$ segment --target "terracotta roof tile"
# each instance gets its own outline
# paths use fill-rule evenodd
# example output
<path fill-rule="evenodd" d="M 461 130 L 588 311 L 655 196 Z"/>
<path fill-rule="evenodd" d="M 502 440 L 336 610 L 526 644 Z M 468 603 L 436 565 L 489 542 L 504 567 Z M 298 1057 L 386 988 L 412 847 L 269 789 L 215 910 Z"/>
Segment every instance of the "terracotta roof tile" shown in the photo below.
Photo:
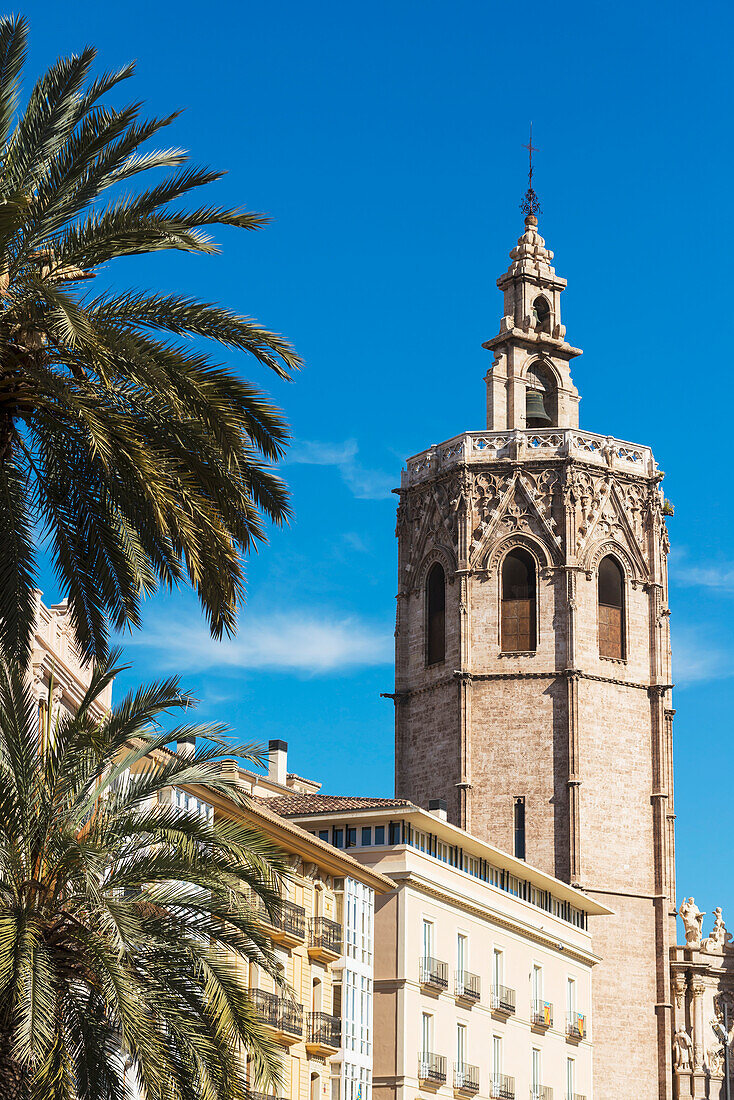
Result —
<path fill-rule="evenodd" d="M 348 796 L 334 796 L 315 794 L 298 794 L 284 796 L 257 798 L 256 800 L 283 817 L 335 812 L 346 810 L 365 809 L 404 808 L 413 805 L 409 800 L 370 797 Z"/>

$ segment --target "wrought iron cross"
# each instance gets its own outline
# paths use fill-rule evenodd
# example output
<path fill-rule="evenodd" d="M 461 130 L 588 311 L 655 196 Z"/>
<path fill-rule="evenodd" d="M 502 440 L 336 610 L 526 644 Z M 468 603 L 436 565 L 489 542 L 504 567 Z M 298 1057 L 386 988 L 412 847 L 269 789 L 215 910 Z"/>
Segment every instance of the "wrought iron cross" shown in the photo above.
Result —
<path fill-rule="evenodd" d="M 533 162 L 532 158 L 533 152 L 537 152 L 538 148 L 532 145 L 532 121 L 530 124 L 530 139 L 527 145 L 522 146 L 528 150 L 529 157 L 528 187 L 520 207 L 521 211 L 526 217 L 530 215 L 537 215 L 541 210 L 540 203 L 532 185 L 533 173 Z"/>
<path fill-rule="evenodd" d="M 527 149 L 529 154 L 529 165 L 528 180 L 529 188 L 532 188 L 533 167 L 532 158 L 533 152 L 539 151 L 537 147 L 533 146 L 532 141 L 532 121 L 530 124 L 530 136 L 529 143 L 523 146 L 523 148 Z"/>

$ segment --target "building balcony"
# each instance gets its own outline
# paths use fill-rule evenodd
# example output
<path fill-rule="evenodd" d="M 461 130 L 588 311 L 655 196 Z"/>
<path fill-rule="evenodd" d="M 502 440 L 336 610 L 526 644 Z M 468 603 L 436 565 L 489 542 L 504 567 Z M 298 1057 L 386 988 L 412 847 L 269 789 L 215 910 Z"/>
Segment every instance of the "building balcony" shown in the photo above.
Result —
<path fill-rule="evenodd" d="M 437 1088 L 446 1083 L 447 1073 L 447 1062 L 446 1057 L 426 1052 L 420 1052 L 418 1058 L 418 1080 L 424 1086 Z"/>
<path fill-rule="evenodd" d="M 586 1100 L 586 1096 L 578 1093 L 568 1094 L 566 1100 Z"/>
<path fill-rule="evenodd" d="M 515 1078 L 501 1074 L 493 1074 L 491 1078 L 489 1094 L 491 1100 L 515 1100 Z"/>
<path fill-rule="evenodd" d="M 586 1037 L 586 1023 L 585 1016 L 580 1013 L 567 1014 L 566 1027 L 566 1037 L 570 1040 L 579 1042 Z"/>
<path fill-rule="evenodd" d="M 274 942 L 287 946 L 295 946 L 304 941 L 306 937 L 306 913 L 304 908 L 285 899 L 279 901 L 276 910 L 273 914 L 269 914 L 263 901 L 258 896 L 253 894 L 250 898 L 250 902 Z"/>
<path fill-rule="evenodd" d="M 300 1040 L 303 1033 L 303 1010 L 302 1006 L 270 992 L 257 989 L 250 989 L 250 996 L 259 1016 L 272 1030 L 276 1039 L 283 1044 L 290 1045 Z"/>
<path fill-rule="evenodd" d="M 491 991 L 491 1005 L 492 1011 L 506 1015 L 513 1015 L 516 1011 L 516 993 L 514 989 L 501 985 L 493 985 Z"/>
<path fill-rule="evenodd" d="M 553 1100 L 553 1088 L 548 1086 L 539 1085 L 530 1087 L 530 1100 Z"/>
<path fill-rule="evenodd" d="M 324 962 L 334 961 L 342 954 L 343 936 L 341 925 L 325 917 L 314 917 L 309 920 L 309 940 L 308 953 L 311 958 Z"/>
<path fill-rule="evenodd" d="M 455 974 L 455 994 L 456 998 L 471 1003 L 477 1003 L 480 999 L 480 993 L 481 985 L 479 976 L 467 971 L 457 971 Z"/>
<path fill-rule="evenodd" d="M 475 1095 L 479 1090 L 479 1071 L 478 1067 L 463 1063 L 454 1063 L 454 1090 L 464 1095 Z"/>
<path fill-rule="evenodd" d="M 553 1007 L 552 1003 L 542 1000 L 533 1000 L 531 1008 L 531 1023 L 535 1026 L 543 1028 L 549 1028 L 553 1026 Z"/>
<path fill-rule="evenodd" d="M 273 1094 L 269 1094 L 249 1089 L 246 1091 L 247 1100 L 285 1100 L 285 1098 Z"/>
<path fill-rule="evenodd" d="M 448 988 L 448 963 L 431 957 L 422 957 L 420 960 L 420 984 L 427 988 L 439 991 L 444 990 Z"/>
<path fill-rule="evenodd" d="M 339 1049 L 341 1042 L 341 1018 L 321 1012 L 310 1012 L 307 1018 L 307 1028 L 306 1049 L 310 1054 L 327 1057 Z"/>

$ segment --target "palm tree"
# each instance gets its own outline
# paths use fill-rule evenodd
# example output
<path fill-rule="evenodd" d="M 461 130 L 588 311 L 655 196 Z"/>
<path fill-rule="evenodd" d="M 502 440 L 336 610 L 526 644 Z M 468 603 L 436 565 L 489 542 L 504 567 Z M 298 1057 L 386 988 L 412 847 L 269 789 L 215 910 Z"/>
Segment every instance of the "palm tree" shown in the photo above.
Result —
<path fill-rule="evenodd" d="M 256 1087 L 277 1085 L 279 1071 L 271 1042 L 246 990 L 247 963 L 255 962 L 282 984 L 269 942 L 257 925 L 256 904 L 275 916 L 285 866 L 269 842 L 242 820 L 219 821 L 177 808 L 170 798 L 171 788 L 202 786 L 243 804 L 242 790 L 219 774 L 222 752 L 253 756 L 251 748 L 226 745 L 220 728 L 181 726 L 163 732 L 160 723 L 165 712 L 191 704 L 174 679 L 136 690 L 99 720 L 94 704 L 117 670 L 112 664 L 97 669 L 77 714 L 52 717 L 52 691 L 40 713 L 26 676 L 0 662 L 0 954 L 0 1096 L 5 1100 L 110 1100 L 143 1095 L 152 1100 L 244 1100 L 242 1063 L 248 1055 Z M 193 756 L 176 755 L 169 745 L 195 737 L 203 739 Z"/>
<path fill-rule="evenodd" d="M 204 229 L 215 224 L 257 230 L 268 220 L 260 215 L 206 204 L 189 211 L 176 204 L 184 195 L 219 178 L 224 173 L 189 165 L 181 149 L 149 150 L 145 144 L 178 116 L 142 120 L 140 103 L 119 108 L 103 103 L 103 97 L 133 73 L 133 65 L 91 80 L 94 49 L 60 59 L 36 82 L 23 112 L 19 111 L 19 83 L 26 51 L 27 25 L 23 17 L 0 18 L 0 566 L 0 638 L 9 658 L 26 660 L 32 634 L 37 563 L 34 534 L 44 535 L 85 657 L 100 659 L 108 652 L 108 623 L 120 628 L 139 625 L 141 596 L 186 579 L 196 589 L 214 637 L 233 630 L 243 594 L 242 556 L 265 537 L 264 518 L 280 523 L 289 517 L 288 494 L 270 464 L 281 456 L 289 435 L 284 419 L 262 392 L 210 357 L 204 340 L 250 355 L 285 379 L 300 362 L 287 341 L 235 312 L 182 295 L 115 289 L 94 282 L 111 259 L 170 249 L 206 254 L 219 251 Z M 125 190 L 134 177 L 162 169 L 171 169 L 143 190 Z"/>

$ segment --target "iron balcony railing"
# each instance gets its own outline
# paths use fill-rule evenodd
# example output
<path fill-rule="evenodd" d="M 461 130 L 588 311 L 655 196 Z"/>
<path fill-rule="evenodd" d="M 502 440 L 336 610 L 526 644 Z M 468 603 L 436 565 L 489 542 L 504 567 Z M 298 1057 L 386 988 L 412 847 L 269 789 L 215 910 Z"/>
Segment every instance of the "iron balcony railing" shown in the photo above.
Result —
<path fill-rule="evenodd" d="M 490 1088 L 489 1095 L 492 1100 L 515 1100 L 515 1078 L 500 1074 L 493 1074 L 490 1083 Z"/>
<path fill-rule="evenodd" d="M 461 970 L 456 972 L 455 977 L 455 996 L 474 1001 L 479 1001 L 480 997 L 480 976 L 466 971 Z"/>
<path fill-rule="evenodd" d="M 479 1071 L 478 1067 L 464 1063 L 454 1063 L 454 1088 L 459 1091 L 469 1094 L 476 1094 L 479 1090 Z"/>
<path fill-rule="evenodd" d="M 532 1024 L 543 1027 L 553 1027 L 553 1007 L 552 1003 L 542 1000 L 533 1000 L 532 1005 L 531 1014 Z"/>
<path fill-rule="evenodd" d="M 535 1087 L 531 1085 L 530 1092 L 530 1100 L 553 1100 L 553 1091 L 552 1087 L 540 1085 Z"/>
<path fill-rule="evenodd" d="M 264 1022 L 282 1033 L 300 1037 L 303 1032 L 303 1006 L 287 1001 L 275 994 L 263 990 L 251 989 L 250 996 L 259 1015 Z"/>
<path fill-rule="evenodd" d="M 448 989 L 448 965 L 446 962 L 430 957 L 423 956 L 420 960 L 420 981 L 422 985 L 429 986 L 440 989 Z"/>
<path fill-rule="evenodd" d="M 341 1042 L 341 1018 L 322 1012 L 312 1012 L 308 1014 L 307 1027 L 308 1042 L 338 1049 Z"/>
<path fill-rule="evenodd" d="M 309 926 L 309 945 L 314 948 L 321 948 L 341 955 L 343 938 L 341 925 L 325 917 L 315 917 L 310 919 Z"/>
<path fill-rule="evenodd" d="M 446 1083 L 447 1069 L 446 1057 L 427 1052 L 420 1052 L 418 1058 L 418 1079 L 425 1082 L 431 1082 L 440 1085 Z"/>
<path fill-rule="evenodd" d="M 566 1033 L 569 1038 L 580 1040 L 584 1039 L 586 1035 L 586 1027 L 585 1016 L 580 1013 L 567 1013 L 566 1029 Z"/>
<path fill-rule="evenodd" d="M 493 985 L 491 991 L 491 1006 L 493 1010 L 510 1014 L 514 1014 L 516 1010 L 516 993 L 514 989 L 501 985 Z"/>
<path fill-rule="evenodd" d="M 567 1094 L 567 1100 L 586 1100 L 586 1096 L 578 1093 Z"/>
<path fill-rule="evenodd" d="M 301 939 L 305 939 L 306 925 L 306 912 L 303 907 L 284 899 L 279 900 L 275 911 L 272 915 L 269 914 L 263 901 L 256 895 L 252 893 L 250 900 L 253 907 L 264 921 L 275 929 L 289 934 Z"/>

